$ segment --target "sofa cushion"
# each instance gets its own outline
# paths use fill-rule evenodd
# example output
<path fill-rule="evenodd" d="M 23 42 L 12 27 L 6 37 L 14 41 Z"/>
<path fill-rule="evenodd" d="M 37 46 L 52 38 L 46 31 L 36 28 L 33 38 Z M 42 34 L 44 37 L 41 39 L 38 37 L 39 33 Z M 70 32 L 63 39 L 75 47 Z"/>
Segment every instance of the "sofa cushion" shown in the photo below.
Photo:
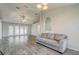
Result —
<path fill-rule="evenodd" d="M 54 39 L 54 34 L 49 34 L 49 39 L 52 40 Z"/>
<path fill-rule="evenodd" d="M 47 33 L 42 33 L 40 37 L 42 38 L 46 38 L 47 37 Z"/>
<path fill-rule="evenodd" d="M 51 33 L 42 33 L 40 37 L 43 38 L 50 40 L 56 40 L 57 42 L 62 39 L 66 39 L 67 37 L 67 36 L 63 34 L 53 33 L 55 34 Z"/>
<path fill-rule="evenodd" d="M 54 34 L 54 40 L 57 40 L 58 41 L 62 39 L 66 39 L 68 37 L 66 35 L 62 34 Z"/>
<path fill-rule="evenodd" d="M 40 37 L 43 38 L 47 38 L 47 33 L 42 33 Z"/>
<path fill-rule="evenodd" d="M 48 33 L 42 33 L 40 37 L 42 38 L 53 39 L 54 39 L 54 34 Z"/>

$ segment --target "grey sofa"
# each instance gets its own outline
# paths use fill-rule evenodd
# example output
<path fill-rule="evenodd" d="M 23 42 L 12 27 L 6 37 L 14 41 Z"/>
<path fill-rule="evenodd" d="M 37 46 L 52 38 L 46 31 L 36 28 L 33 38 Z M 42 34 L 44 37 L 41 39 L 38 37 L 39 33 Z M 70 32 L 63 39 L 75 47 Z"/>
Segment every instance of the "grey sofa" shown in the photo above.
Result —
<path fill-rule="evenodd" d="M 63 34 L 51 33 L 43 33 L 37 37 L 37 41 L 36 42 L 46 46 L 55 50 L 61 53 L 64 53 L 65 49 L 66 51 L 67 45 L 67 40 L 68 42 L 67 37 L 67 36 Z"/>

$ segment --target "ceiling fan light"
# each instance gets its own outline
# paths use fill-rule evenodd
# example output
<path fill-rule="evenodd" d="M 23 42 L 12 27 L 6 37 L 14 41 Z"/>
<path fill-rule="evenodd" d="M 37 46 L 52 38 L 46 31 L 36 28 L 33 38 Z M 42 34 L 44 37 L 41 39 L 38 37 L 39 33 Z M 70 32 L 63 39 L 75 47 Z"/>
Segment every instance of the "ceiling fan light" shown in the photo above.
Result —
<path fill-rule="evenodd" d="M 41 4 L 37 4 L 37 8 L 41 9 L 42 7 L 42 5 Z"/>
<path fill-rule="evenodd" d="M 48 6 L 43 6 L 43 10 L 47 10 L 48 8 Z"/>

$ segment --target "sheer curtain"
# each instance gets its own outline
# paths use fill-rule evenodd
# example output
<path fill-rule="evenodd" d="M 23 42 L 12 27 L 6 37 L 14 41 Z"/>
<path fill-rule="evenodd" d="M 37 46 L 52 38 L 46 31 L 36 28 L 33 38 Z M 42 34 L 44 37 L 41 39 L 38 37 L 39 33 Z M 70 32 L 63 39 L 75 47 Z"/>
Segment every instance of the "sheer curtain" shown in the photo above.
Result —
<path fill-rule="evenodd" d="M 9 30 L 8 35 L 11 36 L 16 35 L 14 36 L 19 35 L 26 35 L 28 32 L 27 33 L 28 27 L 27 25 L 21 25 L 15 24 L 17 25 L 13 24 L 9 24 L 8 27 Z"/>
<path fill-rule="evenodd" d="M 15 35 L 19 35 L 19 25 L 15 25 Z"/>
<path fill-rule="evenodd" d="M 20 35 L 24 35 L 24 26 L 20 26 Z"/>
<path fill-rule="evenodd" d="M 28 30 L 27 26 L 25 26 L 24 31 L 25 36 L 27 34 L 27 30 Z"/>
<path fill-rule="evenodd" d="M 9 35 L 14 35 L 14 26 L 13 25 L 9 25 Z"/>

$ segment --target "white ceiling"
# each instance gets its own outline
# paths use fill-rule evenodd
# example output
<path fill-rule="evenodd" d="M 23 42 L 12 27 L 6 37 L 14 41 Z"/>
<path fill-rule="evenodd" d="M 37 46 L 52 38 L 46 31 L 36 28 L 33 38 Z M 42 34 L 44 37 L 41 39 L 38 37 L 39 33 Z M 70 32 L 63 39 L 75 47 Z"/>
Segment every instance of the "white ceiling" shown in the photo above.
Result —
<path fill-rule="evenodd" d="M 24 14 L 27 21 L 25 23 L 27 24 L 32 24 L 34 22 L 40 19 L 38 19 L 38 15 L 37 14 L 39 14 L 40 10 L 36 8 L 37 3 L 3 3 L 3 4 L 0 4 L 0 17 L 3 21 L 9 21 L 9 22 L 19 22 L 19 23 L 22 23 L 22 21 L 19 21 L 17 19 L 20 19 L 20 17 L 19 17 L 19 13 L 21 14 Z M 49 7 L 48 9 L 51 9 L 51 8 L 54 9 L 54 8 L 65 7 L 65 6 L 72 6 L 72 5 L 77 5 L 76 3 L 48 3 L 48 7 Z M 19 10 L 16 9 L 16 7 L 19 7 L 20 8 Z M 18 13 L 18 12 L 20 12 Z M 21 13 L 21 12 L 23 12 Z"/>

